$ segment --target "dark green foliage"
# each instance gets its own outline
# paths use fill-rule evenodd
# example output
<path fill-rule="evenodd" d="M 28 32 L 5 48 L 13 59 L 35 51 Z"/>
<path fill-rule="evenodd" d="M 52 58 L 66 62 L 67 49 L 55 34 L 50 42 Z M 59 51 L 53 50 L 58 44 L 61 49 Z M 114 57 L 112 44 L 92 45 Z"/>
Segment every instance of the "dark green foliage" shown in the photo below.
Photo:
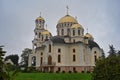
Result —
<path fill-rule="evenodd" d="M 25 67 L 29 66 L 28 65 L 28 58 L 30 53 L 31 55 L 32 51 L 32 50 L 28 48 L 25 48 L 22 52 L 21 57 L 22 59 L 21 64 Z"/>
<path fill-rule="evenodd" d="M 16 70 L 11 73 L 10 74 L 10 69 L 8 65 L 4 63 L 6 62 L 3 61 L 4 58 L 3 58 L 5 51 L 2 51 L 2 48 L 0 46 L 0 80 L 14 80 L 15 76 L 17 75 L 18 71 Z"/>
<path fill-rule="evenodd" d="M 65 71 L 62 71 L 62 73 L 65 73 Z"/>
<path fill-rule="evenodd" d="M 109 49 L 110 49 L 108 53 L 109 53 L 109 56 L 116 56 L 116 51 L 114 47 L 112 46 L 114 45 L 109 45 Z"/>
<path fill-rule="evenodd" d="M 93 72 L 93 80 L 120 80 L 120 56 L 117 56 L 116 53 L 117 53 L 114 47 L 112 46 L 114 45 L 110 46 L 109 56 L 107 58 L 103 58 L 99 59 L 96 63 L 96 65 Z"/>
<path fill-rule="evenodd" d="M 18 66 L 18 64 L 19 56 L 17 54 L 13 54 L 5 57 L 5 61 L 7 61 L 9 58 L 14 64 L 14 65 Z"/>

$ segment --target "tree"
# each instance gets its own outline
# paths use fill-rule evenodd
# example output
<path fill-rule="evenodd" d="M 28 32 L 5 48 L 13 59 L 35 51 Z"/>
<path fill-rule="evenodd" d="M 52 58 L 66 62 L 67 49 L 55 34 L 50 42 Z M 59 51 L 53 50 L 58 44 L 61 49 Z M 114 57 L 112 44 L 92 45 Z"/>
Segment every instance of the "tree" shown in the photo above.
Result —
<path fill-rule="evenodd" d="M 105 54 L 103 48 L 102 51 L 102 58 L 105 58 Z"/>
<path fill-rule="evenodd" d="M 28 66 L 28 60 L 29 54 L 33 53 L 32 52 L 32 49 L 26 48 L 22 51 L 21 58 L 22 56 L 22 61 L 21 62 L 25 68 L 26 67 Z"/>
<path fill-rule="evenodd" d="M 109 49 L 110 49 L 108 53 L 109 53 L 109 56 L 116 56 L 116 51 L 114 47 L 112 46 L 114 45 L 109 45 Z"/>
<path fill-rule="evenodd" d="M 116 56 L 115 52 L 116 54 L 116 52 L 114 47 L 112 46 L 110 46 L 110 50 L 109 51 L 110 53 L 108 57 L 99 59 L 96 63 L 95 65 L 97 65 L 94 67 L 93 76 L 93 80 L 120 80 L 120 56 Z"/>
<path fill-rule="evenodd" d="M 18 65 L 19 56 L 17 54 L 13 54 L 5 57 L 5 61 L 7 61 L 9 58 L 17 67 Z"/>

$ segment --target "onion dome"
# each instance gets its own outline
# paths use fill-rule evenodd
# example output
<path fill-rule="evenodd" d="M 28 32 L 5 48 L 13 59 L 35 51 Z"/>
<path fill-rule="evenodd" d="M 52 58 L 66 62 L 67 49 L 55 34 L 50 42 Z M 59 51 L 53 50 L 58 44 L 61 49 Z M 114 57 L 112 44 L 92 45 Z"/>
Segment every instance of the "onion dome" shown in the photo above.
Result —
<path fill-rule="evenodd" d="M 71 22 L 74 23 L 78 23 L 76 19 L 73 17 L 69 15 L 65 15 L 65 16 L 61 18 L 58 22 L 58 24 L 61 23 Z"/>
<path fill-rule="evenodd" d="M 40 16 L 39 17 L 38 16 L 36 20 L 44 20 L 44 18 Z"/>
<path fill-rule="evenodd" d="M 82 25 L 78 24 L 73 24 L 71 28 L 79 28 L 83 29 Z"/>
<path fill-rule="evenodd" d="M 46 35 L 51 35 L 51 34 L 48 30 L 44 30 L 46 31 L 41 32 L 41 34 Z"/>
<path fill-rule="evenodd" d="M 86 37 L 89 39 L 93 40 L 93 36 L 89 33 L 86 33 L 85 36 Z"/>

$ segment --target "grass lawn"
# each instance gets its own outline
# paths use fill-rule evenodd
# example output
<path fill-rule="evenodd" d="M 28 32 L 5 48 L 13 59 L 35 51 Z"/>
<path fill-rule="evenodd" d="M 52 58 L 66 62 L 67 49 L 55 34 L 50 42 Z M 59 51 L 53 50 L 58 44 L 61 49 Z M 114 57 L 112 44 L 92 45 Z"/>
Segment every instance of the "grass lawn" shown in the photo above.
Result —
<path fill-rule="evenodd" d="M 87 73 L 18 73 L 18 76 L 14 79 L 17 80 L 91 80 L 91 74 Z"/>

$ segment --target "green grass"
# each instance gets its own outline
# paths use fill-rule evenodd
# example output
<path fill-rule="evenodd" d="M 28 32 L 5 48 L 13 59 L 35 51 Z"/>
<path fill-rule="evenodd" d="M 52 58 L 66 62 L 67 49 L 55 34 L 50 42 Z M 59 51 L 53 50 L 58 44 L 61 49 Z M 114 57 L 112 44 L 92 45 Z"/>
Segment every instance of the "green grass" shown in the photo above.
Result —
<path fill-rule="evenodd" d="M 91 74 L 87 73 L 18 73 L 18 76 L 14 79 L 17 80 L 91 80 Z"/>

